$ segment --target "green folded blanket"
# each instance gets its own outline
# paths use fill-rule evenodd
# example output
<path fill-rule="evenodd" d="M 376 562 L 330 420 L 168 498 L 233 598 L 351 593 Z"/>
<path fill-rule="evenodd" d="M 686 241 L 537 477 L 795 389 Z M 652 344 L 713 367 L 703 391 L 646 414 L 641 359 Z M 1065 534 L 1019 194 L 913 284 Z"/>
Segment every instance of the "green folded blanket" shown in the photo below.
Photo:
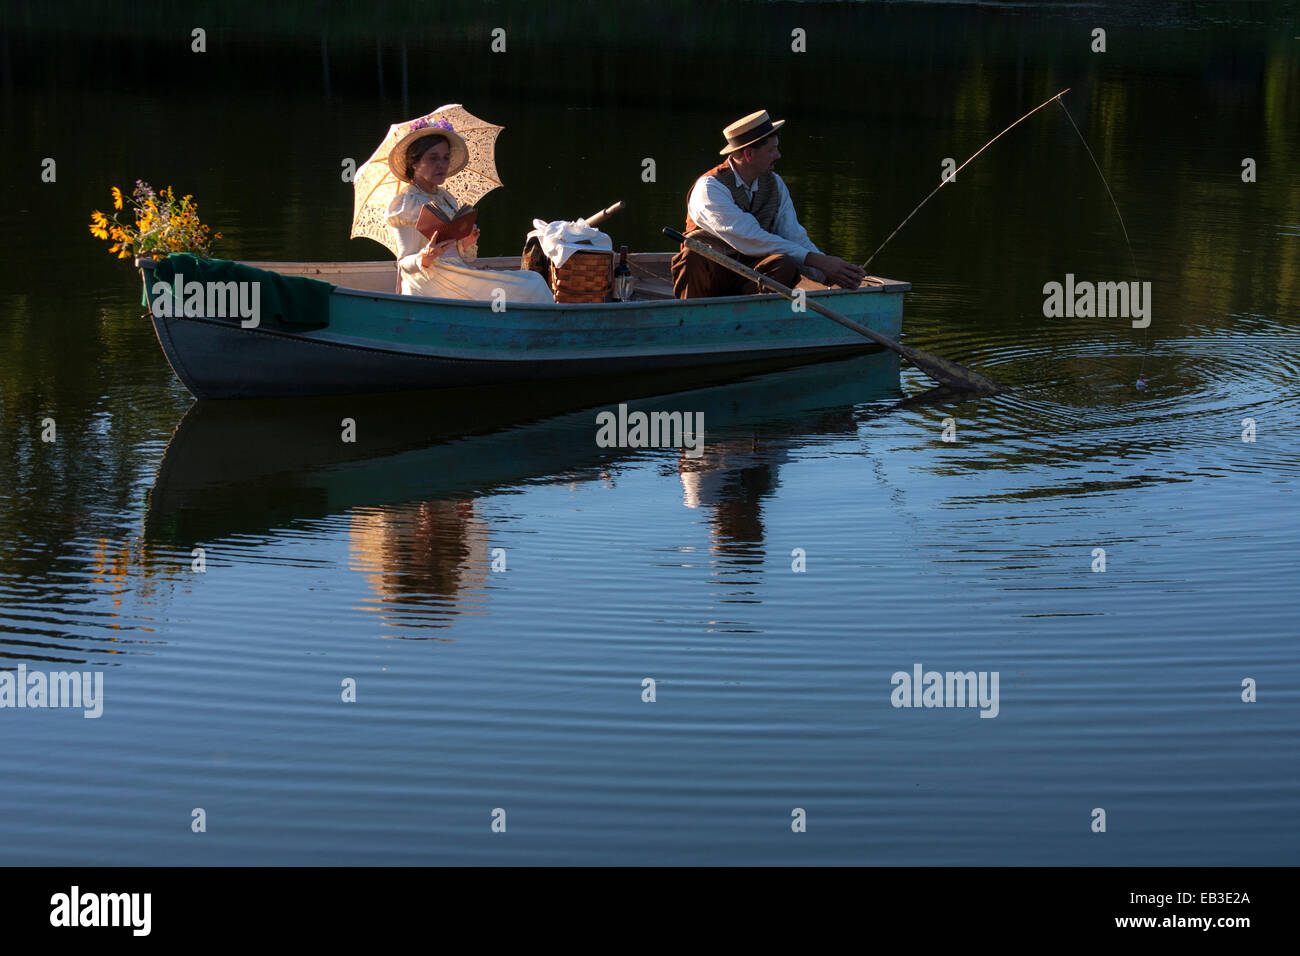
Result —
<path fill-rule="evenodd" d="M 323 328 L 329 325 L 329 300 L 335 285 L 313 278 L 284 276 L 228 260 L 200 258 L 188 253 L 173 253 L 155 265 L 150 283 L 151 289 L 161 282 L 175 290 L 175 278 L 180 275 L 188 292 L 182 290 L 182 300 L 193 291 L 192 283 L 201 283 L 205 292 L 205 305 L 209 298 L 225 303 L 224 316 L 234 322 L 245 319 L 236 303 L 242 305 L 245 314 L 256 304 L 258 327 L 294 332 Z M 207 296 L 208 283 L 223 284 L 215 296 Z M 206 307 L 203 313 L 206 318 L 223 318 L 211 313 Z M 249 283 L 233 289 L 224 283 Z M 176 314 L 173 294 L 172 313 Z M 241 298 L 233 299 L 236 291 Z"/>

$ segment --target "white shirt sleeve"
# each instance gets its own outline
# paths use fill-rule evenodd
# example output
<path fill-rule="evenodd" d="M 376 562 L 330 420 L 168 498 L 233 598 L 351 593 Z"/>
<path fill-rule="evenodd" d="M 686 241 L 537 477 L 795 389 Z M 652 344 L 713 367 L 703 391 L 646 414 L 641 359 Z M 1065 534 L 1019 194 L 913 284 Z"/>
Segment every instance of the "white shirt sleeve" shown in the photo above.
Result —
<path fill-rule="evenodd" d="M 777 230 L 775 234 L 764 230 L 753 215 L 740 209 L 728 188 L 714 176 L 704 176 L 697 181 L 688 199 L 688 213 L 697 226 L 725 241 L 743 255 L 761 257 L 776 254 L 790 255 L 810 277 L 820 281 L 821 272 L 803 264 L 808 252 L 819 252 L 797 221 L 789 194 L 779 177 L 774 177 L 781 195 L 781 205 L 775 223 Z"/>
<path fill-rule="evenodd" d="M 413 191 L 407 190 L 396 195 L 390 204 L 387 211 L 387 220 L 390 225 L 400 227 L 415 227 L 418 220 L 419 213 L 424 201 L 422 196 L 416 195 Z"/>
<path fill-rule="evenodd" d="M 412 275 L 417 275 L 423 272 L 419 263 L 419 253 L 424 244 L 424 238 L 415 227 L 423 200 L 408 190 L 402 192 L 395 196 L 387 211 L 387 219 L 398 245 L 397 255 L 398 267 L 402 272 Z"/>

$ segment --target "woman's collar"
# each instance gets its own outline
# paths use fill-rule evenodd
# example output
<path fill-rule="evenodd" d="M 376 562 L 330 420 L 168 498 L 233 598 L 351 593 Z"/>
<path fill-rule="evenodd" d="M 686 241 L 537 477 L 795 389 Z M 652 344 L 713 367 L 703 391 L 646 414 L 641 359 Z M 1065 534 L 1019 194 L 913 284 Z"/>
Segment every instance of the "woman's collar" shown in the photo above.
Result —
<path fill-rule="evenodd" d="M 418 192 L 422 195 L 435 199 L 441 200 L 450 205 L 456 205 L 457 203 L 453 196 L 441 186 L 436 187 L 432 192 L 427 190 L 413 182 L 408 187 L 410 191 Z"/>

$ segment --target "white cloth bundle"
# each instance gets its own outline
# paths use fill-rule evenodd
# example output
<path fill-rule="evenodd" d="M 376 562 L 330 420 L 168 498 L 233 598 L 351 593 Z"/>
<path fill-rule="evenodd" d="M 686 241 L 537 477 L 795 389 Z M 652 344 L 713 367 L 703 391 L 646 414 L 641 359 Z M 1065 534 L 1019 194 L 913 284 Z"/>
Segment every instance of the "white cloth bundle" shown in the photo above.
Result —
<path fill-rule="evenodd" d="M 557 268 L 561 267 L 574 252 L 604 251 L 612 253 L 612 241 L 608 235 L 591 226 L 583 218 L 574 222 L 564 221 L 545 222 L 533 219 L 534 230 L 528 234 L 528 238 L 538 238 L 542 251 Z"/>

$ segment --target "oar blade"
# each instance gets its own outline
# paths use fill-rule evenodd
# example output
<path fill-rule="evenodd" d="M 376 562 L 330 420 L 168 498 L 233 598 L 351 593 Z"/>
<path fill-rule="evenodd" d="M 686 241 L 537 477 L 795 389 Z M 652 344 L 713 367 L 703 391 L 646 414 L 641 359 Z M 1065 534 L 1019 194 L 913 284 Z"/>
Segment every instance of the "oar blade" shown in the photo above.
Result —
<path fill-rule="evenodd" d="M 920 349 L 903 345 L 901 353 L 921 371 L 940 384 L 964 390 L 990 395 L 1004 394 L 1012 391 L 1011 387 L 995 381 L 969 368 Z"/>

